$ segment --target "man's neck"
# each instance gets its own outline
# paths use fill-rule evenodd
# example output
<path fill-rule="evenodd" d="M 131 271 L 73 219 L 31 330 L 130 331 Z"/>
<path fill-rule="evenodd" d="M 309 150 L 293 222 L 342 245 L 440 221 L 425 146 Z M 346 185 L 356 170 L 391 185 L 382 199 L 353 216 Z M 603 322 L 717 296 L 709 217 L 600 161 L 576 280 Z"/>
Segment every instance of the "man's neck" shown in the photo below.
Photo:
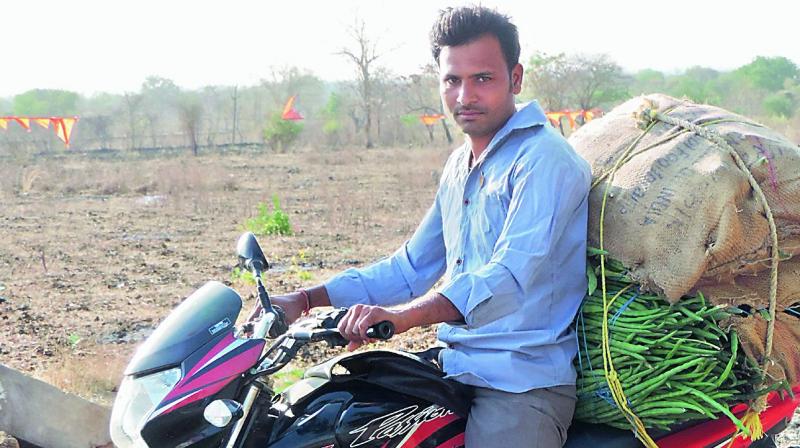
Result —
<path fill-rule="evenodd" d="M 465 138 L 469 145 L 471 150 L 470 168 L 479 160 L 481 155 L 487 148 L 494 137 L 507 123 L 509 119 L 513 116 L 517 109 L 513 106 L 508 115 L 501 125 L 490 134 L 476 136 L 466 135 Z"/>
<path fill-rule="evenodd" d="M 488 136 L 474 137 L 467 135 L 466 139 L 469 145 L 471 151 L 470 164 L 469 162 L 470 169 L 478 159 L 483 152 L 488 146 L 494 136 L 494 134 Z"/>

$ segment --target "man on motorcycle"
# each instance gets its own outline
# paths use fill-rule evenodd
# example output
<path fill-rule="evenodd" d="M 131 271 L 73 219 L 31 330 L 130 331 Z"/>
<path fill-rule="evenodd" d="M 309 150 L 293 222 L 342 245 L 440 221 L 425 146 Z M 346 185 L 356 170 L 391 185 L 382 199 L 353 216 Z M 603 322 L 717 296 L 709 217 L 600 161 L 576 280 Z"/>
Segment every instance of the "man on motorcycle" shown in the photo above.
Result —
<path fill-rule="evenodd" d="M 514 96 L 522 90 L 523 68 L 518 62 L 520 50 L 517 30 L 507 17 L 483 6 L 449 8 L 441 12 L 431 32 L 432 53 L 439 67 L 441 99 L 465 135 L 465 144 L 454 151 L 447 161 L 434 202 L 414 234 L 393 255 L 366 268 L 345 270 L 320 286 L 272 298 L 292 322 L 310 308 L 330 305 L 350 308 L 339 327 L 353 349 L 369 341 L 365 333 L 369 326 L 387 319 L 395 324 L 397 334 L 417 326 L 439 323 L 438 337 L 446 346 L 439 358 L 447 377 L 474 387 L 474 397 L 465 433 L 466 447 L 520 446 L 549 448 L 563 446 L 575 406 L 575 373 L 572 363 L 578 347 L 571 324 L 586 291 L 585 261 L 590 167 L 550 125 L 536 101 L 517 109 Z M 446 280 L 439 289 L 428 291 L 444 273 Z"/>

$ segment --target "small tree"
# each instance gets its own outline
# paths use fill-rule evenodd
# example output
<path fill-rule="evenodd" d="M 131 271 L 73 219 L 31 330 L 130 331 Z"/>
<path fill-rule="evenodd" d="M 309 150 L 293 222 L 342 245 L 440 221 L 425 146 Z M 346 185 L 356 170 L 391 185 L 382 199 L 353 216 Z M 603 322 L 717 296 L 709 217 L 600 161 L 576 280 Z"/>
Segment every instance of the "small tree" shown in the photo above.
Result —
<path fill-rule="evenodd" d="M 567 57 L 564 53 L 549 55 L 541 52 L 535 54 L 531 57 L 525 79 L 526 87 L 526 94 L 538 99 L 546 110 L 559 110 L 569 107 L 569 82 L 571 70 Z"/>
<path fill-rule="evenodd" d="M 784 57 L 770 57 L 758 56 L 751 63 L 737 69 L 736 73 L 751 82 L 754 86 L 770 92 L 775 92 L 784 88 L 787 80 L 794 82 L 800 81 L 800 70 L 796 64 L 790 60 Z"/>
<path fill-rule="evenodd" d="M 537 53 L 530 60 L 527 78 L 527 86 L 535 97 L 539 99 L 545 109 L 556 110 L 567 108 L 591 109 L 602 104 L 613 102 L 626 96 L 628 81 L 621 68 L 606 55 L 568 55 L 564 54 L 550 55 L 543 53 Z"/>
<path fill-rule="evenodd" d="M 189 138 L 189 142 L 193 155 L 198 156 L 198 136 L 203 114 L 203 107 L 201 102 L 197 95 L 188 93 L 183 95 L 178 102 L 178 108 L 180 120 L 184 131 Z"/>
<path fill-rule="evenodd" d="M 796 103 L 794 98 L 789 92 L 785 91 L 771 94 L 764 99 L 763 104 L 765 111 L 771 115 L 787 118 L 791 118 L 795 111 L 796 107 Z"/>
<path fill-rule="evenodd" d="M 274 150 L 283 151 L 289 148 L 296 140 L 303 129 L 303 124 L 298 121 L 284 120 L 279 112 L 273 112 L 270 116 L 264 130 L 264 141 Z"/>
<path fill-rule="evenodd" d="M 338 146 L 340 142 L 340 138 L 343 128 L 342 118 L 343 114 L 342 109 L 342 100 L 339 94 L 332 92 L 329 96 L 328 100 L 322 111 L 323 124 L 322 131 L 326 138 L 328 144 L 334 146 Z"/>
<path fill-rule="evenodd" d="M 358 80 L 358 90 L 361 100 L 364 118 L 363 126 L 366 136 L 365 148 L 370 148 L 374 146 L 371 129 L 374 98 L 375 70 L 374 62 L 382 55 L 378 52 L 376 42 L 366 33 L 366 26 L 364 20 L 358 20 L 349 30 L 350 34 L 356 45 L 356 49 L 344 48 L 337 53 L 343 56 L 354 64 L 357 72 Z"/>

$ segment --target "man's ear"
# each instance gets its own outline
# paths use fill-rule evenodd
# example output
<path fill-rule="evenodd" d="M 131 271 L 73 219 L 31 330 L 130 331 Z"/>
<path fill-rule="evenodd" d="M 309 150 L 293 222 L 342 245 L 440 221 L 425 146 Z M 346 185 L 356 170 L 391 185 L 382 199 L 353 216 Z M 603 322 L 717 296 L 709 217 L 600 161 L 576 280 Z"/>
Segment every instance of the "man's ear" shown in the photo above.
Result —
<path fill-rule="evenodd" d="M 522 86 L 523 74 L 524 70 L 522 65 L 518 63 L 511 71 L 511 90 L 513 94 L 520 94 Z"/>

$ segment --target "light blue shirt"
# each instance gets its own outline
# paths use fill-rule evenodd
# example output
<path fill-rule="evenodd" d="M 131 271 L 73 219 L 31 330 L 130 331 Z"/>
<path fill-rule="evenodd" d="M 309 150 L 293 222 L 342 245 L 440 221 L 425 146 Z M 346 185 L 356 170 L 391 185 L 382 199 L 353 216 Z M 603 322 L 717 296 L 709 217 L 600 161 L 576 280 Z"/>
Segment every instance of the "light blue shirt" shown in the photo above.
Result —
<path fill-rule="evenodd" d="M 446 279 L 439 292 L 450 300 L 464 317 L 464 322 L 439 324 L 438 339 L 447 345 L 440 357 L 447 376 L 466 384 L 512 392 L 576 383 L 573 362 L 578 347 L 571 325 L 587 289 L 586 268 L 586 247 L 590 167 L 546 121 L 546 117 L 536 101 L 520 108 L 496 134 L 473 167 L 469 168 L 470 149 L 468 143 L 453 152 L 445 165 L 435 200 L 412 237 L 393 255 L 363 269 L 349 269 L 333 277 L 325 284 L 333 306 L 348 307 L 357 303 L 388 306 L 405 303 L 426 293 L 444 273 Z"/>

